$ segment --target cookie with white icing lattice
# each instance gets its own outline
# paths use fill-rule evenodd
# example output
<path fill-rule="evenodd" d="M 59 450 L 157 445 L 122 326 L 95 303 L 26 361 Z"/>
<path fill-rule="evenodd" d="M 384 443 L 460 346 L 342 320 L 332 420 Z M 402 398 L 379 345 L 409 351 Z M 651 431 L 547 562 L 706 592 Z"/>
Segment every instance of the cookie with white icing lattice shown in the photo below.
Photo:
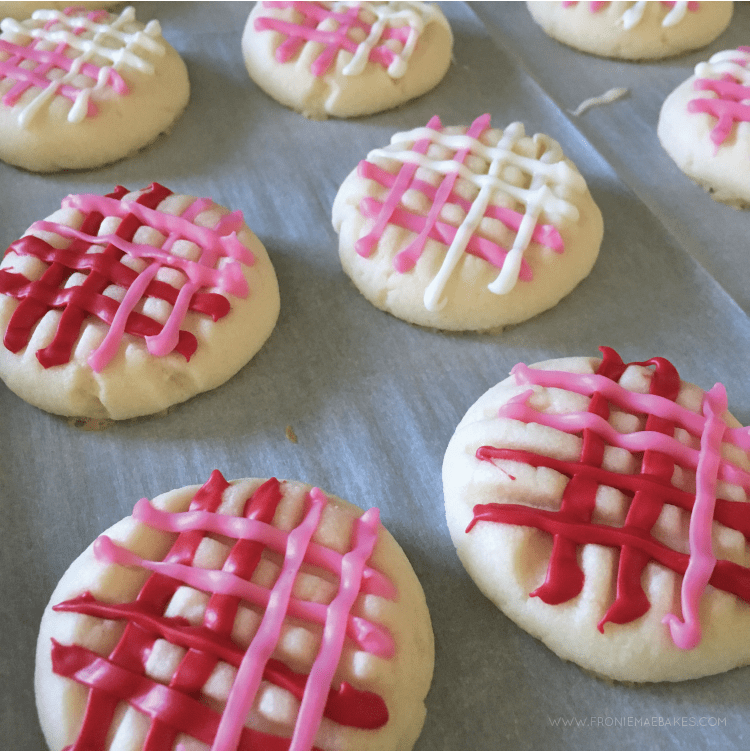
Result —
<path fill-rule="evenodd" d="M 243 56 L 250 76 L 267 94 L 286 106 L 314 119 L 361 116 L 392 108 L 429 91 L 442 80 L 451 62 L 453 38 L 448 22 L 438 6 L 431 3 L 398 1 L 394 2 L 258 2 L 249 16 L 242 39 Z"/>
<path fill-rule="evenodd" d="M 63 200 L 60 210 L 31 226 L 26 234 L 9 247 L 0 265 L 0 376 L 11 390 L 32 404 L 53 413 L 77 417 L 122 419 L 155 413 L 225 382 L 252 358 L 270 335 L 279 314 L 279 293 L 276 277 L 265 248 L 244 222 L 241 211 L 231 212 L 208 199 L 175 194 L 157 183 L 133 194 L 121 186 L 108 196 L 72 195 Z"/>
<path fill-rule="evenodd" d="M 707 392 L 681 379 L 674 366 L 662 357 L 641 363 L 624 363 L 614 350 L 602 347 L 603 358 L 570 358 L 514 367 L 511 376 L 488 391 L 466 412 L 448 445 L 442 470 L 448 527 L 462 564 L 478 586 L 506 615 L 562 657 L 600 675 L 623 681 L 675 681 L 719 673 L 749 662 L 749 434 L 727 410 L 727 394 L 720 383 Z"/>
<path fill-rule="evenodd" d="M 411 566 L 397 542 L 380 523 L 377 508 L 365 511 L 308 485 L 288 481 L 245 479 L 229 483 L 216 470 L 204 485 L 178 489 L 136 504 L 132 516 L 114 525 L 74 561 L 57 586 L 42 618 L 37 649 L 35 688 L 41 726 L 51 751 L 58 751 L 76 742 L 86 748 L 173 751 L 227 751 L 261 748 L 274 751 L 410 751 L 422 728 L 434 661 L 433 633 L 423 591 Z"/>
<path fill-rule="evenodd" d="M 668 2 L 649 0 L 603 2 L 528 0 L 527 6 L 533 18 L 551 38 L 577 49 L 594 55 L 630 60 L 660 59 L 681 54 L 707 45 L 720 35 L 729 24 L 733 11 L 733 2 L 721 0 L 698 2 L 683 0 Z"/>
<path fill-rule="evenodd" d="M 480 116 L 468 127 L 444 127 L 436 116 L 425 127 L 394 135 L 389 146 L 372 151 L 344 181 L 333 204 L 333 226 L 339 233 L 339 253 L 343 268 L 363 294 L 373 305 L 411 323 L 448 330 L 488 330 L 523 321 L 555 305 L 589 273 L 599 253 L 603 232 L 602 217 L 576 167 L 564 155 L 559 144 L 547 135 L 526 136 L 522 123 L 513 123 L 505 129 L 490 128 L 490 115 Z"/>
<path fill-rule="evenodd" d="M 748 208 L 750 196 L 750 128 L 749 47 L 718 52 L 707 61 L 696 65 L 695 74 L 678 86 L 666 99 L 661 110 L 657 130 L 660 142 L 682 171 L 710 192 L 714 199 L 739 208 Z"/>
<path fill-rule="evenodd" d="M 12 165 L 39 172 L 92 168 L 114 162 L 148 145 L 169 128 L 185 108 L 189 97 L 188 71 L 179 55 L 165 40 L 155 19 L 144 25 L 136 21 L 132 6 L 116 16 L 104 11 L 75 8 L 36 10 L 29 20 L 3 19 L 0 29 L 0 159 Z"/>
<path fill-rule="evenodd" d="M 0 2 L 0 19 L 5 18 L 13 18 L 18 20 L 22 20 L 30 17 L 34 11 L 42 9 L 49 9 L 62 10 L 72 6 L 89 9 L 110 9 L 124 3 L 118 2 L 97 2 L 97 0 L 79 0 L 74 3 L 69 1 L 51 0 L 12 0 L 7 2 Z"/>

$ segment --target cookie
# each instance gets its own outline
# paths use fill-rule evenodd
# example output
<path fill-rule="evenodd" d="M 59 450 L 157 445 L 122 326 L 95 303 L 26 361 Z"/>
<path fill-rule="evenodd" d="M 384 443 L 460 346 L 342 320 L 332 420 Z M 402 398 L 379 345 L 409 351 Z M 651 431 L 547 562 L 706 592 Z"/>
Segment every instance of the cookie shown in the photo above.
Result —
<path fill-rule="evenodd" d="M 41 725 L 51 751 L 74 747 L 107 748 L 229 751 L 260 748 L 270 751 L 410 751 L 422 727 L 434 660 L 433 634 L 423 591 L 405 554 L 380 522 L 377 508 L 366 511 L 300 482 L 246 479 L 229 483 L 216 470 L 204 486 L 185 487 L 136 504 L 132 515 L 111 527 L 75 560 L 56 587 L 40 624 L 34 686 Z"/>
<path fill-rule="evenodd" d="M 144 190 L 131 192 L 121 186 L 108 196 L 72 195 L 64 199 L 60 210 L 34 225 L 8 249 L 0 265 L 0 376 L 11 390 L 33 405 L 56 414 L 94 418 L 122 419 L 155 413 L 225 382 L 253 357 L 271 333 L 280 311 L 277 279 L 265 249 L 244 222 L 241 211 L 230 212 L 209 199 L 179 195 L 156 183 Z"/>
<path fill-rule="evenodd" d="M 661 110 L 657 130 L 661 144 L 683 172 L 710 192 L 714 199 L 739 208 L 749 208 L 750 159 L 749 108 L 749 46 L 717 53 L 708 60 L 696 66 L 694 75 L 678 86 L 666 99 Z"/>
<path fill-rule="evenodd" d="M 681 380 L 674 366 L 662 357 L 639 363 L 624 363 L 614 350 L 602 347 L 603 359 L 579 357 L 515 366 L 509 377 L 483 395 L 461 420 L 448 446 L 443 466 L 446 515 L 450 533 L 464 567 L 481 590 L 510 618 L 562 657 L 602 676 L 629 682 L 675 681 L 713 674 L 749 663 L 749 432 L 728 413 L 725 389 L 718 383 L 708 392 Z"/>
<path fill-rule="evenodd" d="M 420 2 L 258 2 L 250 14 L 242 38 L 243 55 L 249 75 L 260 88 L 280 103 L 312 119 L 325 119 L 329 116 L 344 118 L 366 115 L 393 108 L 429 91 L 442 80 L 451 62 L 453 39 L 449 23 L 437 5 Z"/>
<path fill-rule="evenodd" d="M 533 0 L 526 3 L 533 18 L 550 37 L 578 50 L 596 55 L 627 60 L 644 60 L 671 57 L 705 46 L 718 37 L 729 24 L 733 11 L 733 3 L 724 1 L 700 2 L 681 0 L 674 2 L 658 2 L 654 0 L 640 0 L 636 2 L 566 2 Z"/>
<path fill-rule="evenodd" d="M 603 231 L 602 217 L 576 167 L 564 155 L 559 144 L 547 135 L 526 136 L 523 124 L 515 122 L 504 129 L 491 128 L 489 115 L 480 116 L 468 127 L 444 127 L 436 116 L 425 127 L 394 135 L 389 146 L 373 150 L 343 182 L 333 204 L 333 226 L 339 234 L 339 252 L 343 269 L 373 305 L 411 323 L 447 330 L 488 330 L 523 321 L 553 306 L 589 273 L 599 252 Z"/>
<path fill-rule="evenodd" d="M 63 10 L 37 10 L 29 20 L 17 21 L 7 17 L 0 25 L 0 160 L 36 172 L 91 168 L 114 162 L 150 144 L 173 124 L 189 101 L 188 71 L 179 55 L 163 38 L 159 23 L 153 19 L 146 25 L 136 22 L 133 7 L 126 8 L 118 17 L 103 10 L 87 11 L 76 7 Z"/>
<path fill-rule="evenodd" d="M 48 9 L 63 10 L 70 7 L 93 9 L 110 9 L 124 3 L 116 2 L 98 2 L 95 0 L 79 0 L 74 3 L 69 2 L 37 0 L 30 1 L 22 0 L 15 0 L 8 2 L 0 2 L 0 19 L 9 18 L 20 20 L 28 18 L 32 15 L 34 11 L 41 9 Z"/>

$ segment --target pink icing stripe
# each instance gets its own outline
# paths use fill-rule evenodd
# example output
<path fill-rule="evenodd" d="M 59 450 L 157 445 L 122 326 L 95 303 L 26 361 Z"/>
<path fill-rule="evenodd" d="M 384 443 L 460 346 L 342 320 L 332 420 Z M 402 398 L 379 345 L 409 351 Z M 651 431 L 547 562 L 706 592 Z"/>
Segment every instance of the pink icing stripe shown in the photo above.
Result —
<path fill-rule="evenodd" d="M 652 431 L 642 431 L 626 434 L 619 433 L 607 420 L 591 412 L 571 413 L 560 415 L 540 412 L 528 406 L 527 401 L 533 391 L 529 390 L 512 398 L 499 409 L 499 417 L 547 426 L 569 434 L 576 434 L 586 430 L 592 431 L 611 445 L 634 452 L 656 451 L 669 457 L 684 467 L 696 470 L 702 456 L 701 452 L 683 444 L 668 435 Z M 749 473 L 725 460 L 718 460 L 718 469 L 720 479 L 736 484 L 749 491 Z"/>
<path fill-rule="evenodd" d="M 262 522 L 242 517 L 235 517 L 199 510 L 175 513 L 158 510 L 146 498 L 142 498 L 135 506 L 132 514 L 133 518 L 161 531 L 178 533 L 194 530 L 223 535 L 237 540 L 244 539 L 257 541 L 277 553 L 283 553 L 286 545 L 287 533 Z M 341 576 L 342 557 L 339 553 L 316 543 L 311 543 L 306 550 L 305 562 Z M 390 579 L 371 567 L 366 566 L 363 573 L 363 581 L 361 591 L 366 594 L 374 594 L 387 599 L 394 599 L 398 593 Z"/>
<path fill-rule="evenodd" d="M 310 493 L 311 505 L 302 523 L 288 535 L 284 562 L 270 595 L 269 602 L 257 631 L 241 662 L 228 697 L 211 749 L 215 751 L 235 751 L 247 716 L 252 706 L 263 676 L 264 669 L 278 642 L 297 575 L 303 563 L 308 545 L 317 528 L 323 508 L 328 501 L 319 490 L 318 494 Z M 324 684 L 317 682 L 315 686 L 316 693 L 323 696 L 323 705 L 327 699 L 330 682 Z M 323 713 L 323 706 L 315 726 L 319 726 Z M 313 676 L 307 681 L 309 685 Z"/>
<path fill-rule="evenodd" d="M 592 14 L 600 11 L 606 6 L 610 4 L 610 0 L 591 0 L 589 3 L 589 9 Z M 687 4 L 687 9 L 691 12 L 695 12 L 699 10 L 700 4 L 697 0 L 690 0 Z M 570 7 L 578 4 L 578 0 L 563 0 L 562 5 L 564 7 Z M 660 0 L 661 4 L 672 8 L 675 4 L 675 0 Z"/>
<path fill-rule="evenodd" d="M 98 560 L 130 567 L 139 567 L 164 575 L 198 589 L 242 598 L 256 605 L 268 607 L 269 591 L 264 587 L 239 579 L 232 574 L 216 570 L 200 570 L 187 565 L 147 560 L 116 544 L 107 535 L 102 535 L 94 542 L 94 552 Z M 391 658 L 394 653 L 394 641 L 388 632 L 362 618 L 350 616 L 347 622 L 347 635 L 362 649 L 380 657 Z M 304 601 L 293 598 L 290 602 L 289 615 L 321 624 L 326 622 L 327 607 L 321 604 Z"/>
<path fill-rule="evenodd" d="M 700 437 L 703 433 L 705 422 L 704 418 L 659 395 L 639 394 L 625 390 L 609 378 L 594 374 L 574 374 L 564 371 L 542 370 L 531 368 L 522 363 L 513 367 L 511 372 L 515 377 L 518 384 L 528 384 L 564 389 L 586 396 L 599 392 L 614 404 L 625 409 L 650 414 L 670 420 L 696 437 Z M 724 438 L 725 442 L 749 452 L 749 428 L 745 428 L 727 428 Z"/>
<path fill-rule="evenodd" d="M 374 226 L 369 233 L 356 241 L 355 249 L 358 254 L 364 257 L 368 257 L 379 240 L 387 225 L 403 194 L 408 188 L 417 169 L 417 165 L 408 162 L 403 164 L 394 183 L 394 187 L 388 195 Z M 414 145 L 413 151 L 423 154 L 427 152 L 431 142 L 429 138 L 418 140 Z M 426 127 L 438 131 L 441 127 L 441 122 L 439 116 L 432 116 Z"/>
<path fill-rule="evenodd" d="M 116 312 L 105 337 L 99 346 L 91 354 L 88 359 L 89 364 L 95 372 L 101 372 L 117 353 L 123 336 L 129 315 L 144 295 L 146 290 L 160 268 L 158 263 L 151 263 L 130 286 Z"/>
<path fill-rule="evenodd" d="M 289 751 L 306 751 L 311 748 L 322 716 L 327 696 L 326 692 L 331 684 L 338 665 L 347 629 L 346 625 L 353 605 L 360 590 L 360 583 L 365 564 L 373 552 L 379 528 L 379 509 L 370 509 L 354 522 L 354 548 L 343 556 L 342 575 L 338 594 L 329 605 L 320 650 L 312 668 L 306 685 Z"/>
<path fill-rule="evenodd" d="M 706 418 L 706 426 L 701 437 L 700 457 L 696 475 L 696 499 L 690 520 L 689 533 L 690 559 L 681 586 L 681 603 L 684 621 L 674 614 L 665 615 L 662 622 L 669 626 L 672 639 L 680 649 L 693 649 L 702 638 L 698 612 L 700 598 L 708 583 L 717 560 L 713 553 L 711 536 L 716 494 L 716 480 L 720 457 L 720 451 L 726 426 L 720 416 L 727 408 L 727 398 L 724 387 L 718 383 L 704 396 L 703 411 Z"/>

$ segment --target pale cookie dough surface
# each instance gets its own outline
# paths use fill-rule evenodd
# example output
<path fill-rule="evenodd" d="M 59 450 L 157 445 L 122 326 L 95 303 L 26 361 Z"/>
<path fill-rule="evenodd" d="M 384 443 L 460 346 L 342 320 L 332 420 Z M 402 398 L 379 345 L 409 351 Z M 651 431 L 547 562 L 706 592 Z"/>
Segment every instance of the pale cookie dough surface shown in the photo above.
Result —
<path fill-rule="evenodd" d="M 241 212 L 231 212 L 210 200 L 175 194 L 157 184 L 132 194 L 123 188 L 107 197 L 87 195 L 68 196 L 59 210 L 42 222 L 35 222 L 21 239 L 11 245 L 0 264 L 0 376 L 11 390 L 31 404 L 60 415 L 121 419 L 156 413 L 225 382 L 253 357 L 269 336 L 277 320 L 280 302 L 276 275 L 263 245 L 244 222 Z"/>
<path fill-rule="evenodd" d="M 249 16 L 242 38 L 242 50 L 248 74 L 265 92 L 284 105 L 314 119 L 324 119 L 330 116 L 345 118 L 366 115 L 393 108 L 429 91 L 442 80 L 451 62 L 453 36 L 447 20 L 436 4 L 411 2 L 298 2 L 288 3 L 258 2 Z"/>
<path fill-rule="evenodd" d="M 463 565 L 478 586 L 506 615 L 562 657 L 598 674 L 623 681 L 675 681 L 721 672 L 748 663 L 749 620 L 748 591 L 748 430 L 722 431 L 723 424 L 739 426 L 720 397 L 715 427 L 701 416 L 704 391 L 681 380 L 669 364 L 659 377 L 655 368 L 622 363 L 614 352 L 610 366 L 593 378 L 603 362 L 595 358 L 571 358 L 515 367 L 511 376 L 481 396 L 460 422 L 448 446 L 442 468 L 449 531 Z M 747 599 L 712 585 L 702 586 L 698 607 L 688 605 L 681 587 L 694 587 L 701 558 L 689 538 L 689 529 L 703 540 L 701 528 L 681 504 L 705 510 L 708 495 L 698 499 L 697 486 L 703 486 L 689 460 L 672 458 L 682 443 L 697 451 L 718 424 L 720 428 L 723 478 L 717 481 L 710 547 L 721 566 L 733 568 Z M 660 448 L 643 452 L 618 445 L 617 440 L 637 447 L 650 439 L 647 432 L 675 435 Z M 678 500 L 671 505 L 644 476 L 669 488 Z M 655 559 L 677 555 L 678 570 L 691 570 L 683 576 Z M 683 631 L 663 620 L 672 613 L 671 621 L 685 620 L 699 629 Z M 624 542 L 627 513 L 633 547 Z M 630 391 L 648 400 L 634 408 Z M 668 410 L 673 420 L 645 416 Z M 698 639 L 698 646 L 682 640 L 681 632 Z M 588 533 L 609 545 L 583 540 Z M 580 424 L 589 425 L 586 447 Z"/>
<path fill-rule="evenodd" d="M 0 19 L 7 17 L 22 20 L 30 17 L 34 11 L 41 9 L 48 9 L 63 10 L 69 7 L 83 7 L 89 9 L 111 9 L 125 4 L 122 2 L 98 2 L 95 0 L 79 0 L 76 2 L 66 1 L 62 2 L 58 1 L 47 2 L 41 1 L 32 1 L 16 0 L 18 1 L 0 2 Z"/>
<path fill-rule="evenodd" d="M 117 548 L 101 537 L 76 559 L 59 582 L 43 615 L 38 640 L 35 687 L 40 722 L 51 751 L 60 751 L 81 732 L 86 701 L 117 704 L 113 713 L 101 708 L 95 723 L 106 742 L 99 749 L 141 749 L 148 733 L 163 732 L 161 751 L 170 751 L 182 743 L 188 751 L 238 747 L 224 744 L 226 727 L 239 734 L 246 716 L 244 742 L 255 741 L 253 748 L 286 749 L 294 732 L 298 748 L 326 751 L 410 751 L 422 728 L 434 657 L 433 634 L 423 590 L 404 552 L 380 522 L 376 508 L 367 512 L 299 482 L 247 479 L 227 483 L 218 471 L 201 487 L 191 486 L 139 501 L 132 515 L 104 532 Z M 124 606 L 139 597 L 141 620 L 131 610 L 106 620 L 97 612 L 76 606 L 52 609 L 88 593 L 88 603 Z M 327 694 L 347 682 L 353 690 L 343 715 L 331 712 Z M 85 681 L 98 678 L 84 666 L 98 660 L 102 670 L 119 678 L 108 683 L 111 692 Z M 285 670 L 309 681 L 303 698 L 284 686 Z M 171 683 L 170 714 L 155 699 Z M 126 704 L 126 677 L 140 687 Z M 201 730 L 187 730 L 192 716 L 203 723 Z M 152 720 L 142 712 L 154 695 Z M 203 650 L 196 649 L 191 637 L 202 638 Z M 151 561 L 181 564 L 173 568 Z M 343 564 L 350 573 L 340 576 Z"/>
<path fill-rule="evenodd" d="M 154 20 L 145 25 L 136 21 L 132 6 L 115 15 L 102 11 L 37 10 L 28 21 L 6 19 L 2 22 L 0 58 L 7 66 L 0 78 L 0 160 L 36 172 L 93 168 L 114 162 L 146 146 L 171 127 L 187 105 L 190 90 L 186 66 L 176 51 L 164 40 L 159 23 Z"/>
<path fill-rule="evenodd" d="M 749 208 L 750 161 L 749 100 L 749 53 L 746 49 L 728 50 L 714 54 L 707 62 L 696 65 L 695 74 L 678 86 L 666 99 L 661 110 L 657 130 L 660 142 L 682 171 L 710 192 L 715 200 L 740 208 Z"/>
<path fill-rule="evenodd" d="M 589 273 L 598 255 L 603 233 L 602 217 L 579 171 L 564 155 L 559 144 L 547 135 L 526 136 L 522 123 L 514 123 L 503 129 L 491 127 L 489 115 L 479 117 L 468 127 L 444 127 L 436 116 L 425 127 L 394 135 L 389 146 L 375 150 L 345 179 L 333 203 L 333 224 L 339 235 L 339 254 L 344 271 L 373 305 L 411 323 L 447 330 L 493 330 L 525 320 L 555 305 Z"/>
<path fill-rule="evenodd" d="M 585 52 L 601 56 L 633 60 L 659 59 L 676 55 L 705 46 L 719 36 L 729 24 L 733 10 L 733 3 L 724 1 L 690 3 L 683 0 L 676 2 L 659 2 L 655 0 L 600 2 L 567 2 L 540 0 L 531 0 L 527 5 L 532 16 L 547 34 L 558 41 Z"/>

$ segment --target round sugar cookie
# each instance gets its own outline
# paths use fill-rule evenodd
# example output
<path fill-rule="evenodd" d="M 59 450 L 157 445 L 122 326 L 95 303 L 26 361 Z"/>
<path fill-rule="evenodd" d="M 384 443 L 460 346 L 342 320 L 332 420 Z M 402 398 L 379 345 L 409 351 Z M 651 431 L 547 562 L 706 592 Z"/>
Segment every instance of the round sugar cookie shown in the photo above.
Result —
<path fill-rule="evenodd" d="M 526 3 L 533 18 L 551 38 L 581 51 L 601 56 L 630 60 L 660 59 L 681 54 L 707 45 L 720 35 L 729 24 L 733 11 L 733 3 L 724 1 L 698 2 L 683 0 L 668 2 L 653 0 L 602 2 L 592 2 L 531 0 Z"/>
<path fill-rule="evenodd" d="M 19 397 L 51 413 L 78 417 L 122 419 L 155 413 L 225 382 L 253 357 L 271 333 L 279 313 L 279 292 L 274 270 L 263 245 L 246 225 L 240 211 L 231 212 L 208 199 L 179 195 L 156 183 L 136 193 L 120 187 L 107 196 L 71 195 L 63 200 L 60 210 L 34 225 L 8 248 L 0 266 L 0 377 Z"/>
<path fill-rule="evenodd" d="M 420 733 L 426 714 L 424 701 L 432 679 L 434 656 L 433 634 L 423 590 L 404 552 L 380 522 L 377 508 L 366 511 L 300 482 L 248 479 L 227 482 L 217 470 L 204 485 L 178 489 L 136 504 L 132 515 L 111 527 L 80 555 L 61 578 L 42 617 L 36 657 L 35 690 L 41 726 L 51 751 L 58 751 L 76 742 L 88 748 L 138 750 L 147 746 L 163 751 L 254 748 L 279 751 L 293 747 L 302 751 L 410 751 Z"/>
<path fill-rule="evenodd" d="M 451 62 L 453 39 L 449 23 L 437 5 L 430 3 L 400 2 L 257 2 L 249 17 L 242 37 L 242 49 L 248 74 L 258 86 L 278 102 L 312 119 L 325 119 L 329 116 L 344 118 L 366 115 L 393 108 L 429 91 L 442 80 Z"/>
<path fill-rule="evenodd" d="M 450 441 L 444 458 L 443 475 L 447 523 L 460 559 L 473 581 L 507 616 L 562 657 L 602 676 L 629 682 L 675 681 L 719 673 L 749 662 L 749 431 L 727 412 L 727 397 L 720 383 L 707 392 L 681 380 L 673 364 L 661 357 L 642 363 L 624 363 L 614 350 L 602 347 L 603 358 L 570 358 L 514 367 L 511 376 L 486 392 L 466 413 Z"/>
<path fill-rule="evenodd" d="M 4 19 L 0 27 L 0 160 L 36 172 L 93 168 L 119 160 L 151 143 L 172 125 L 185 108 L 189 97 L 189 80 L 184 62 L 162 36 L 160 25 L 155 19 L 144 25 L 136 21 L 133 7 L 126 7 L 118 17 L 106 11 L 76 8 L 36 10 L 29 20 Z"/>
<path fill-rule="evenodd" d="M 333 204 L 333 226 L 339 234 L 339 253 L 344 270 L 373 305 L 411 323 L 447 330 L 493 330 L 525 320 L 555 305 L 589 273 L 599 252 L 603 231 L 602 217 L 576 167 L 564 155 L 559 144 L 547 135 L 526 136 L 522 123 L 513 123 L 504 129 L 490 127 L 490 115 L 479 116 L 469 127 L 444 127 L 436 116 L 425 127 L 394 135 L 389 146 L 373 150 L 343 182 Z"/>
<path fill-rule="evenodd" d="M 0 2 L 0 19 L 9 18 L 20 20 L 28 18 L 38 9 L 48 9 L 63 10 L 70 7 L 93 9 L 111 9 L 125 3 L 121 2 L 98 2 L 94 0 L 79 0 L 75 2 L 66 1 L 24 0 L 13 0 L 6 2 Z"/>
<path fill-rule="evenodd" d="M 657 130 L 660 142 L 681 170 L 708 191 L 714 199 L 738 208 L 749 208 L 750 161 L 749 102 L 749 47 L 718 52 L 707 61 L 696 66 L 695 74 L 678 86 L 666 99 L 661 110 Z"/>

